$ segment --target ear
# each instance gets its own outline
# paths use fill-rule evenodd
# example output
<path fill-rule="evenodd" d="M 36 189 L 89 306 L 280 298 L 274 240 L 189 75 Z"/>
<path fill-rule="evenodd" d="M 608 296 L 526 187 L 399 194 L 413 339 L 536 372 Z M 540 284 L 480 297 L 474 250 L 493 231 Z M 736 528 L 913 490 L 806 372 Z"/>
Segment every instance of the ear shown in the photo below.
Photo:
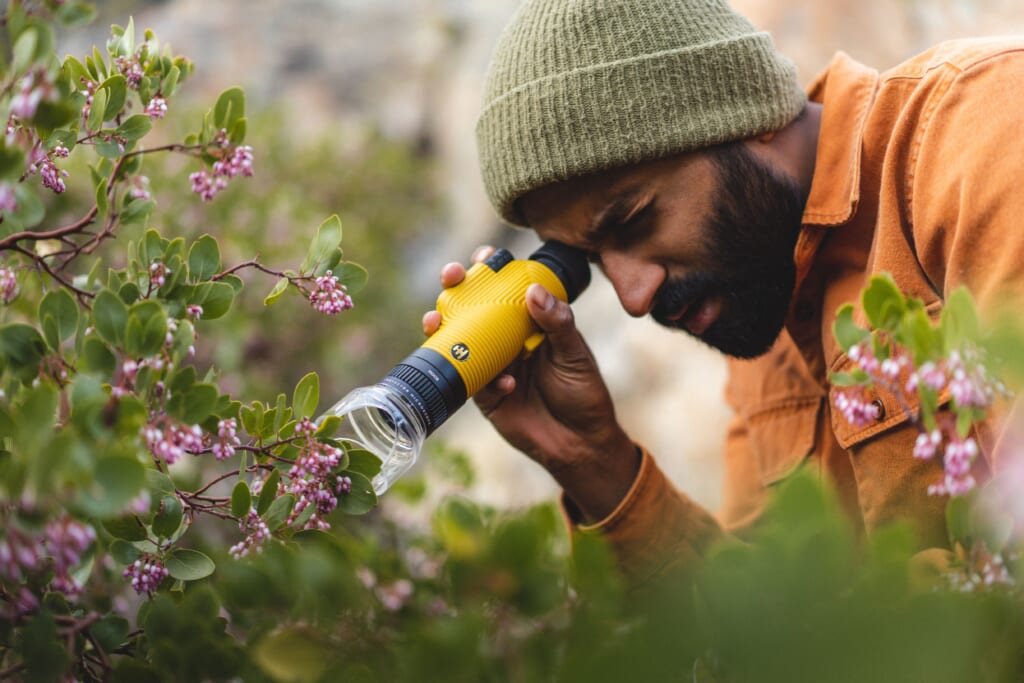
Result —
<path fill-rule="evenodd" d="M 755 139 L 759 142 L 764 143 L 768 143 L 772 141 L 776 135 L 776 131 L 770 131 L 766 133 Z"/>

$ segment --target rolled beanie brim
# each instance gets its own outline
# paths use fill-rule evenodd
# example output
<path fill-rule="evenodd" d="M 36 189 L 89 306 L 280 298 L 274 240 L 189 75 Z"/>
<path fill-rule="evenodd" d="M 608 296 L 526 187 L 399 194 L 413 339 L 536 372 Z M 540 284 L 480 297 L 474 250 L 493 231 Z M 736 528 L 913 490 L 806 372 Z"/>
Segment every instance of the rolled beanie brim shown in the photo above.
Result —
<path fill-rule="evenodd" d="M 542 186 L 607 169 L 660 158 L 781 129 L 794 119 L 805 106 L 806 96 L 797 83 L 795 65 L 775 51 L 769 33 L 757 32 L 734 38 L 590 66 L 527 82 L 491 102 L 480 115 L 476 129 L 480 164 L 487 195 L 503 220 L 515 225 L 526 225 L 515 204 L 523 195 Z"/>

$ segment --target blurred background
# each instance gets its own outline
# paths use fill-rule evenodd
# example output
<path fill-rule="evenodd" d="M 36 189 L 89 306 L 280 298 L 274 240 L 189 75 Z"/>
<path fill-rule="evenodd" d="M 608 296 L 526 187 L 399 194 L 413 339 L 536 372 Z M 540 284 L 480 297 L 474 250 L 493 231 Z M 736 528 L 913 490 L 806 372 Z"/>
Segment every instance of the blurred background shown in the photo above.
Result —
<path fill-rule="evenodd" d="M 189 193 L 187 175 L 198 168 L 187 159 L 171 158 L 145 163 L 159 207 L 151 224 L 166 234 L 207 231 L 219 237 L 228 263 L 261 254 L 261 262 L 280 269 L 297 267 L 317 223 L 336 212 L 344 222 L 346 256 L 370 270 L 369 286 L 355 298 L 356 308 L 336 318 L 324 318 L 296 298 L 269 309 L 261 301 L 274 282 L 254 275 L 247 277 L 247 296 L 222 323 L 199 340 L 199 363 L 221 367 L 224 387 L 271 401 L 311 370 L 322 376 L 321 409 L 357 385 L 373 382 L 421 341 L 420 316 L 436 299 L 440 267 L 450 260 L 466 261 L 477 244 L 504 245 L 523 257 L 538 243 L 532 235 L 501 226 L 485 200 L 476 165 L 473 129 L 479 106 L 481 81 L 494 42 L 519 0 L 98 0 L 99 18 L 86 32 L 77 31 L 60 44 L 61 53 L 80 55 L 105 40 L 111 23 L 153 29 L 160 41 L 193 60 L 198 68 L 173 103 L 180 111 L 154 128 L 170 138 L 183 131 L 169 129 L 183 118 L 194 131 L 219 92 L 236 84 L 246 89 L 250 125 L 246 142 L 254 147 L 256 177 L 236 182 L 209 204 L 201 204 Z M 729 414 L 721 399 L 725 366 L 717 354 L 682 334 L 665 332 L 648 320 L 633 320 L 621 311 L 609 285 L 598 275 L 592 288 L 575 306 L 579 325 L 593 348 L 616 400 L 620 420 L 635 439 L 648 446 L 679 486 L 712 509 L 718 504 L 720 480 L 719 448 Z M 732 5 L 774 36 L 778 47 L 796 61 L 802 82 L 808 83 L 839 49 L 880 71 L 940 41 L 960 37 L 1024 32 L 1024 4 L 1016 0 L 737 0 Z M 554 497 L 558 491 L 545 472 L 506 446 L 472 405 L 446 424 L 433 440 L 438 459 L 461 452 L 477 470 L 475 478 L 461 480 L 467 494 L 484 503 L 511 508 Z M 431 486 L 431 496 L 446 492 Z"/>

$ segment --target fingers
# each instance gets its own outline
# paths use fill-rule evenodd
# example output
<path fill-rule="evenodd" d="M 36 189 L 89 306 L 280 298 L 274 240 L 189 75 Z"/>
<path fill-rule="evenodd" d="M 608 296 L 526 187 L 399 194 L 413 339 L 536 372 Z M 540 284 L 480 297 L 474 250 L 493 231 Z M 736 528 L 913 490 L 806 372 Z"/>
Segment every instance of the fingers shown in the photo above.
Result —
<path fill-rule="evenodd" d="M 494 409 L 498 407 L 503 399 L 514 392 L 517 385 L 516 380 L 511 374 L 501 374 L 473 396 L 474 401 L 485 416 L 489 415 Z"/>
<path fill-rule="evenodd" d="M 440 326 L 442 318 L 440 313 L 436 310 L 432 310 L 425 313 L 422 318 L 422 328 L 425 335 L 430 336 L 435 333 Z"/>
<path fill-rule="evenodd" d="M 485 261 L 488 258 L 495 252 L 495 248 L 490 245 L 481 245 L 475 249 L 471 256 L 471 262 L 475 264 Z"/>
<path fill-rule="evenodd" d="M 445 288 L 450 288 L 460 283 L 464 278 L 466 273 L 466 269 L 461 263 L 453 262 L 445 265 L 441 271 L 441 285 Z"/>
<path fill-rule="evenodd" d="M 538 326 L 556 346 L 562 346 L 567 342 L 580 338 L 575 327 L 573 314 L 569 305 L 559 300 L 551 294 L 541 285 L 534 283 L 528 288 L 526 294 L 526 302 L 528 311 Z"/>

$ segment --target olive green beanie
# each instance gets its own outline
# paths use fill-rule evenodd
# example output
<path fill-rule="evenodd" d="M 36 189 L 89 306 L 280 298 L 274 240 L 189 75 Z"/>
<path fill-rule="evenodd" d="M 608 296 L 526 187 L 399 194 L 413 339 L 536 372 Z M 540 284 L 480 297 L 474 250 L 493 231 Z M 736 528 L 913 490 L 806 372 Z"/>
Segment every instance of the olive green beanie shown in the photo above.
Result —
<path fill-rule="evenodd" d="M 513 224 L 525 224 L 514 203 L 525 193 L 545 185 L 605 169 L 660 158 L 729 141 L 752 137 L 784 127 L 798 115 L 806 102 L 793 63 L 775 51 L 769 34 L 756 31 L 749 21 L 732 11 L 723 0 L 525 0 L 497 44 L 484 86 L 484 106 L 476 128 L 481 170 L 489 199 L 502 218 Z"/>

